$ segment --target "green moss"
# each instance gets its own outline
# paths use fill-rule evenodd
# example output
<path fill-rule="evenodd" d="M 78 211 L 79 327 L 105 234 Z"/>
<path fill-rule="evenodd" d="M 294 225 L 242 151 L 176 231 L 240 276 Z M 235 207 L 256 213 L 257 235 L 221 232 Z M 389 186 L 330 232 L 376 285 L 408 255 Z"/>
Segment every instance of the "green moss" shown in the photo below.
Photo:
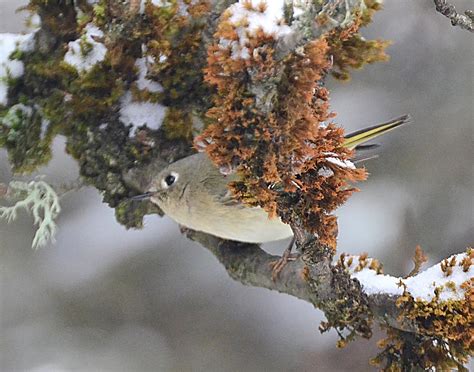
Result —
<path fill-rule="evenodd" d="M 333 68 L 331 73 L 336 79 L 344 81 L 350 80 L 350 73 L 351 69 L 361 69 L 364 65 L 377 62 L 388 61 L 389 57 L 385 52 L 386 48 L 391 44 L 390 41 L 382 40 L 367 40 L 360 34 L 359 29 L 366 26 L 371 22 L 375 12 L 381 9 L 380 3 L 375 0 L 366 0 L 363 12 L 358 11 L 354 16 L 355 21 L 352 25 L 346 28 L 339 28 L 329 34 L 328 39 L 328 44 L 330 48 L 330 53 L 333 57 Z"/>
<path fill-rule="evenodd" d="M 204 9 L 207 9 L 207 2 L 201 1 L 192 8 L 188 8 L 192 18 L 180 15 L 178 2 L 174 0 L 169 2 L 170 6 L 162 7 L 156 7 L 148 3 L 146 7 L 146 29 L 142 32 L 147 38 L 147 54 L 155 60 L 150 73 L 164 88 L 163 103 L 168 106 L 181 107 L 179 108 L 199 107 L 202 111 L 211 106 L 212 89 L 204 83 L 203 71 L 206 61 L 206 54 L 200 47 L 202 33 L 207 24 L 200 21 Z"/>
<path fill-rule="evenodd" d="M 191 113 L 178 109 L 174 108 L 170 108 L 167 112 L 163 122 L 163 129 L 165 134 L 168 139 L 184 139 L 190 141 L 190 146 L 193 138 L 193 124 L 192 117 Z"/>
<path fill-rule="evenodd" d="M 7 150 L 12 169 L 16 173 L 28 173 L 36 169 L 38 166 L 46 164 L 51 159 L 51 142 L 53 137 L 51 128 L 44 128 L 47 124 L 39 111 L 35 108 L 21 104 L 18 104 L 11 107 L 0 120 L 0 144 Z"/>
<path fill-rule="evenodd" d="M 365 40 L 360 34 L 356 34 L 345 40 L 341 40 L 339 37 L 331 38 L 330 41 L 331 52 L 333 56 L 334 66 L 333 70 L 331 73 L 336 79 L 346 81 L 350 79 L 350 73 L 351 69 L 361 69 L 367 64 L 371 64 L 377 62 L 388 61 L 389 57 L 385 52 L 385 49 L 390 45 L 390 41 L 378 40 Z"/>
<path fill-rule="evenodd" d="M 34 102 L 42 117 L 20 118 L 23 125 L 4 126 L 0 127 L 0 146 L 8 149 L 14 171 L 28 172 L 49 161 L 51 140 L 59 133 L 66 136 L 67 150 L 78 161 L 83 179 L 103 193 L 104 201 L 117 208 L 117 219 L 128 227 L 141 225 L 142 216 L 146 212 L 143 206 L 137 207 L 127 202 L 128 198 L 138 192 L 125 182 L 123 175 L 129 169 L 149 161 L 162 145 L 174 144 L 185 153 L 190 150 L 192 135 L 192 120 L 188 108 L 200 106 L 203 97 L 209 97 L 202 79 L 201 67 L 205 64 L 205 51 L 199 50 L 201 33 L 205 25 L 199 22 L 205 0 L 196 5 L 188 4 L 190 13 L 195 18 L 191 21 L 178 13 L 179 1 L 171 0 L 169 6 L 156 7 L 147 2 L 145 15 L 131 12 L 127 3 L 102 1 L 92 7 L 84 1 L 53 1 L 31 0 L 28 9 L 40 15 L 42 28 L 37 35 L 38 47 L 32 52 L 16 52 L 13 57 L 24 62 L 25 72 L 21 78 L 9 82 L 9 102 L 29 104 Z M 119 121 L 120 100 L 125 91 L 130 89 L 137 100 L 170 104 L 175 115 L 154 138 L 153 130 L 142 130 L 137 138 L 130 138 L 129 128 Z M 63 61 L 67 43 L 80 37 L 83 27 L 91 20 L 105 32 L 104 42 L 108 50 L 106 58 L 84 74 Z M 134 82 L 137 73 L 135 65 L 136 58 L 142 57 L 142 44 L 149 45 L 148 55 L 156 58 L 150 77 L 165 86 L 165 93 L 154 93 L 138 90 Z M 81 53 L 87 55 L 93 46 L 82 37 Z M 47 132 L 40 135 L 42 118 L 50 122 Z M 8 114 L 8 107 L 0 109 L 1 118 Z M 144 132 L 151 139 L 143 140 Z M 179 150 L 171 149 L 167 153 L 172 154 Z M 181 112 L 180 107 L 188 109 Z"/>
<path fill-rule="evenodd" d="M 155 205 L 150 202 L 147 203 L 143 202 L 139 202 L 128 200 L 123 200 L 115 209 L 115 214 L 117 221 L 118 221 L 127 228 L 143 228 L 143 219 L 145 215 L 153 214 L 157 214 L 162 215 L 162 212 Z"/>
<path fill-rule="evenodd" d="M 351 278 L 342 268 L 336 266 L 332 268 L 334 278 L 332 282 L 336 292 L 331 300 L 324 301 L 321 306 L 327 318 L 327 322 L 322 322 L 320 329 L 323 332 L 335 328 L 340 338 L 338 342 L 338 347 L 343 347 L 357 336 L 361 336 L 369 339 L 372 335 L 372 329 L 373 317 L 369 307 L 367 297 L 362 291 L 359 283 Z"/>
<path fill-rule="evenodd" d="M 96 24 L 101 25 L 105 23 L 106 19 L 106 2 L 105 4 L 104 0 L 93 6 L 94 22 L 95 20 Z"/>

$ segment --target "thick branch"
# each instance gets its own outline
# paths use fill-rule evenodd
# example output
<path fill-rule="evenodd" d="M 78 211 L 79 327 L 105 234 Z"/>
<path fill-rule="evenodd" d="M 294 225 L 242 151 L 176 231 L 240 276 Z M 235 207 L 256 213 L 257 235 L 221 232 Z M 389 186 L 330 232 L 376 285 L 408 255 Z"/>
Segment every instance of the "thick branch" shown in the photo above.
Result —
<path fill-rule="evenodd" d="M 223 264 L 231 278 L 245 285 L 265 288 L 287 294 L 306 301 L 323 310 L 325 302 L 334 300 L 334 275 L 331 271 L 327 262 L 316 263 L 308 265 L 302 256 L 295 261 L 289 262 L 280 273 L 277 280 L 272 279 L 272 264 L 281 257 L 268 254 L 257 245 L 227 241 L 204 233 L 187 230 L 187 236 L 207 248 Z M 377 321 L 405 331 L 417 332 L 413 323 L 407 322 L 401 323 L 398 319 L 401 312 L 396 305 L 397 296 L 381 294 L 368 295 L 370 309 Z M 314 281 L 318 283 L 316 287 L 311 285 Z"/>
<path fill-rule="evenodd" d="M 446 17 L 450 19 L 453 26 L 457 26 L 470 32 L 474 32 L 474 12 L 471 10 L 466 10 L 464 15 L 457 12 L 454 5 L 449 4 L 447 0 L 434 0 L 435 5 L 438 12 L 442 14 Z"/>

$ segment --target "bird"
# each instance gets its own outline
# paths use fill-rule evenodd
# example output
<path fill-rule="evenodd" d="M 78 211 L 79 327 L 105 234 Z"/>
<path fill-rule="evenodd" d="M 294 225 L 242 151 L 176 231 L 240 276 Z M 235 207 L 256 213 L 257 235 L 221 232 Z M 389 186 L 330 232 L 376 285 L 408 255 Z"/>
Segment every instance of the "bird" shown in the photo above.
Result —
<path fill-rule="evenodd" d="M 149 199 L 161 208 L 165 214 L 185 228 L 210 234 L 223 239 L 248 243 L 265 243 L 284 239 L 294 236 L 291 227 L 277 218 L 270 218 L 263 208 L 245 205 L 234 198 L 228 187 L 229 183 L 239 180 L 239 174 L 223 175 L 205 153 L 201 152 L 189 156 L 170 164 L 153 177 L 149 187 L 145 193 L 131 198 L 135 200 Z M 381 124 L 362 129 L 346 135 L 344 141 L 344 146 L 350 149 L 355 149 L 357 154 L 364 150 L 371 149 L 378 146 L 365 143 L 409 122 L 409 116 L 405 115 Z"/>

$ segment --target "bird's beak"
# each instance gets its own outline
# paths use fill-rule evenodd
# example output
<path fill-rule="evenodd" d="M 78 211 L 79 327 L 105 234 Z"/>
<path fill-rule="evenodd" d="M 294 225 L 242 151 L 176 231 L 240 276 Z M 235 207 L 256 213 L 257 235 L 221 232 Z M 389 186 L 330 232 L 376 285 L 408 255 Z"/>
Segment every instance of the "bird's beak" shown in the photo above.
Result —
<path fill-rule="evenodd" d="M 152 197 L 155 193 L 153 192 L 146 192 L 146 193 L 134 196 L 129 199 L 134 200 L 142 201 L 140 200 L 146 200 Z"/>

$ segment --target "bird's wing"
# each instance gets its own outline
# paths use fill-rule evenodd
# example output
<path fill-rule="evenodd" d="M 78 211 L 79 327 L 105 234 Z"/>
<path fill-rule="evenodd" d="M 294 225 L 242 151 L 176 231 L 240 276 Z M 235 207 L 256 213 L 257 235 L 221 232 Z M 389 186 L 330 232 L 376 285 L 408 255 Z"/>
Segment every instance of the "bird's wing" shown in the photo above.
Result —
<path fill-rule="evenodd" d="M 216 166 L 211 162 L 205 154 L 199 154 L 200 159 L 199 174 L 205 175 L 205 177 L 201 179 L 200 184 L 208 194 L 213 196 L 218 203 L 227 206 L 239 206 L 244 204 L 235 199 L 228 187 L 229 183 L 240 180 L 236 174 L 231 174 L 226 176 L 220 173 Z"/>
<path fill-rule="evenodd" d="M 236 199 L 228 188 L 228 184 L 238 179 L 238 177 L 233 175 L 225 176 L 217 172 L 217 174 L 212 174 L 202 180 L 201 184 L 206 190 L 210 194 L 216 199 L 216 201 L 223 205 L 230 206 L 243 206 L 243 204 Z"/>

